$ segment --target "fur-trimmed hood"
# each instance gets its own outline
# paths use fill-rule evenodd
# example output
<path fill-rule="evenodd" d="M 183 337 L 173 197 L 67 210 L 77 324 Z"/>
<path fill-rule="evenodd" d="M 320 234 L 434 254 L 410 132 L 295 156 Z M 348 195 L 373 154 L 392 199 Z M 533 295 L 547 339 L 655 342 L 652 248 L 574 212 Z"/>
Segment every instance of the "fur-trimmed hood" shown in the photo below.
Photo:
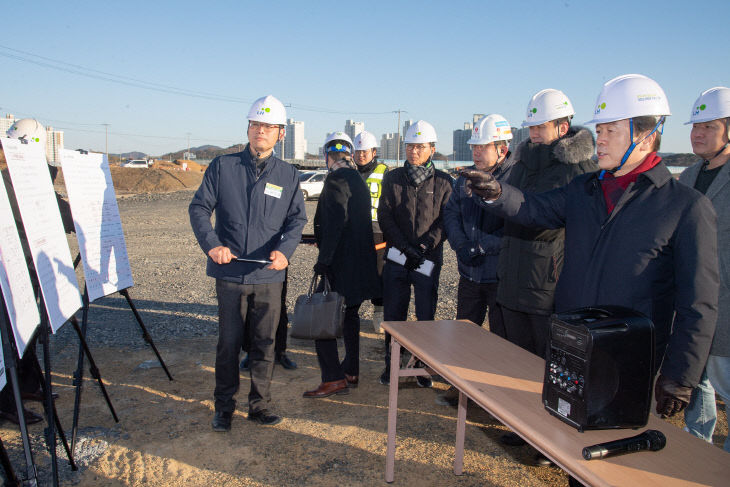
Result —
<path fill-rule="evenodd" d="M 531 152 L 541 152 L 546 155 L 549 153 L 556 159 L 565 164 L 569 164 L 574 165 L 592 159 L 595 151 L 595 143 L 593 135 L 589 130 L 581 126 L 572 126 L 566 135 L 548 146 L 532 144 L 529 138 L 521 142 L 514 151 L 513 157 L 514 161 L 521 160 L 533 159 L 527 155 Z M 538 154 L 529 154 L 534 157 Z"/>

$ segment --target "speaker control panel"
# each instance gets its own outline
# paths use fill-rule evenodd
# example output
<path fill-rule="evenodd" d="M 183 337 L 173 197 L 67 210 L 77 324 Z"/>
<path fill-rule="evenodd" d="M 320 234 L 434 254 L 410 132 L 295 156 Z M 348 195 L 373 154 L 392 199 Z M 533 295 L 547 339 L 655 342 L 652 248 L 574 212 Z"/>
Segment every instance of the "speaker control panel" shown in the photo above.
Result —
<path fill-rule="evenodd" d="M 573 355 L 561 350 L 553 348 L 551 351 L 551 356 L 548 365 L 548 381 L 565 392 L 579 398 L 583 398 L 585 383 L 583 373 L 584 365 L 584 361 Z"/>

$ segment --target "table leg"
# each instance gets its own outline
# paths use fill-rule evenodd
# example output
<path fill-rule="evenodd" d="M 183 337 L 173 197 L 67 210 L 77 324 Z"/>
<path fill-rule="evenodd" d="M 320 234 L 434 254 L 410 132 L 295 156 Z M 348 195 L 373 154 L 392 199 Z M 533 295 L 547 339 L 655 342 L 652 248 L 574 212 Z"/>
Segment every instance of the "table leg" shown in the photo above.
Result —
<path fill-rule="evenodd" d="M 457 417 L 457 423 L 455 447 L 454 470 L 454 475 L 461 475 L 463 470 L 463 461 L 465 432 L 465 422 L 467 409 L 468 397 L 463 392 L 459 391 L 459 399 Z"/>
<path fill-rule="evenodd" d="M 401 347 L 395 338 L 391 338 L 391 355 L 390 374 L 389 397 L 388 420 L 388 434 L 386 456 L 386 463 L 385 480 L 389 483 L 394 481 L 394 471 L 396 431 L 398 388 L 400 365 L 400 351 Z"/>

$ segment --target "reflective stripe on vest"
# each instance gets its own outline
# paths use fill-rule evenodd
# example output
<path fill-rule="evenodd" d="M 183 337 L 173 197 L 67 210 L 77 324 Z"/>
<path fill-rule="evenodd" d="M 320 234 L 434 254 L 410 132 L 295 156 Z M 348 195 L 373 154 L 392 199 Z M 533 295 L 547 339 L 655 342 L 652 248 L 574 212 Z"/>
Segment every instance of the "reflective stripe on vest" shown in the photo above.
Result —
<path fill-rule="evenodd" d="M 387 165 L 380 163 L 376 167 L 366 180 L 367 185 L 371 195 L 371 221 L 377 221 L 377 211 L 382 189 L 382 180 L 387 169 Z"/>

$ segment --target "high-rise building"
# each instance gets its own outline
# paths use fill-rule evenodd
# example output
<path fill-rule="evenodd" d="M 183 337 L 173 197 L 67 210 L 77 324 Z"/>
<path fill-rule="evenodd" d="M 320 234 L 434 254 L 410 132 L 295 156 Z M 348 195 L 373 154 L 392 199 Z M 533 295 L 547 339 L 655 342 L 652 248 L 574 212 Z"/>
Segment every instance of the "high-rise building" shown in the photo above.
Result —
<path fill-rule="evenodd" d="M 398 133 L 387 133 L 382 135 L 379 149 L 378 150 L 378 158 L 384 159 L 395 160 L 397 156 L 397 147 L 399 142 Z"/>
<path fill-rule="evenodd" d="M 6 114 L 5 118 L 0 119 L 0 136 L 4 137 L 7 131 L 12 125 L 15 121 L 15 117 L 11 114 Z"/>
<path fill-rule="evenodd" d="M 453 161 L 472 161 L 472 151 L 470 145 L 466 142 L 471 138 L 471 134 L 474 126 L 485 114 L 473 114 L 471 122 L 464 123 L 463 129 L 458 129 L 453 131 Z"/>
<path fill-rule="evenodd" d="M 402 130 L 401 135 L 399 158 L 403 161 L 405 158 L 405 136 L 407 132 L 409 127 L 414 123 L 411 119 L 404 121 Z M 395 155 L 394 158 L 395 160 Z"/>
<path fill-rule="evenodd" d="M 364 130 L 364 122 L 358 122 L 351 120 L 346 120 L 344 132 L 354 141 L 355 136 Z"/>
<path fill-rule="evenodd" d="M 453 161 L 472 161 L 472 153 L 471 148 L 467 142 L 471 136 L 473 125 L 469 122 L 465 122 L 463 128 L 464 129 L 458 129 L 453 131 Z"/>
<path fill-rule="evenodd" d="M 46 126 L 46 154 L 49 162 L 60 163 L 61 161 L 60 151 L 64 148 L 64 132 L 60 131 L 54 131 L 51 126 Z"/>
<path fill-rule="evenodd" d="M 284 142 L 284 156 L 288 159 L 293 159 L 304 160 L 307 148 L 304 136 L 304 121 L 296 121 L 293 119 L 288 119 L 286 127 L 286 136 Z"/>

